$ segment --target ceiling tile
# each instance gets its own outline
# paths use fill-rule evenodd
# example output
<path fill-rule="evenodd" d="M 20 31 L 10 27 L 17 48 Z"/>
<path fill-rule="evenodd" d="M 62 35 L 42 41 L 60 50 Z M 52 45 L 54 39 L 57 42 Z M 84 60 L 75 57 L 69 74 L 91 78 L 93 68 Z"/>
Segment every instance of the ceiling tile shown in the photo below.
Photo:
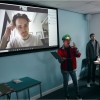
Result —
<path fill-rule="evenodd" d="M 36 4 L 44 6 L 43 5 L 45 6 L 57 8 L 65 10 L 67 10 L 71 11 L 85 14 L 90 13 L 91 14 L 96 13 L 100 13 L 100 0 L 16 0 L 17 1 L 25 2 L 32 3 L 34 4 L 32 5 Z M 13 1 L 15 1 L 13 0 L 11 0 Z"/>

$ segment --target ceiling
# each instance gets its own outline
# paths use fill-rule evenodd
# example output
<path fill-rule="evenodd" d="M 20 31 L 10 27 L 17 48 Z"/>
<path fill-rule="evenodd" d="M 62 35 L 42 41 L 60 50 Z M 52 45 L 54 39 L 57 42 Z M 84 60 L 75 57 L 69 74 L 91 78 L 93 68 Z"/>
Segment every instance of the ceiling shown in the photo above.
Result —
<path fill-rule="evenodd" d="M 91 14 L 100 13 L 100 0 L 17 0 L 15 1 L 19 1 L 23 2 L 21 1 L 26 2 L 40 5 L 44 6 L 42 5 L 46 6 L 58 8 L 64 10 L 66 10 L 79 13 L 86 14 Z"/>

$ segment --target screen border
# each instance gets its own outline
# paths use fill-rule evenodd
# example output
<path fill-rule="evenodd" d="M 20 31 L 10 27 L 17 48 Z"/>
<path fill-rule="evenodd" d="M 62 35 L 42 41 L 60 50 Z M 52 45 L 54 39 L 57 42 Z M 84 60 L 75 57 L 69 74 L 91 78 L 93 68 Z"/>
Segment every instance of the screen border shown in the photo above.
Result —
<path fill-rule="evenodd" d="M 25 47 L 24 50 L 21 50 L 21 47 L 20 50 L 16 49 L 15 49 L 12 51 L 5 52 L 7 51 L 5 49 L 4 52 L 0 52 L 0 57 L 5 56 L 17 55 L 21 54 L 30 53 L 37 52 L 41 52 L 45 51 L 54 50 L 59 48 L 59 32 L 58 25 L 59 27 L 58 16 L 58 9 L 56 8 L 45 6 L 37 4 L 34 3 L 34 4 L 23 1 L 0 1 L 0 3 L 9 4 L 15 5 L 19 5 L 33 7 L 38 7 L 42 8 L 55 9 L 56 10 L 57 18 L 57 41 L 58 45 L 53 47 L 52 45 L 51 47 L 39 48 L 33 49 L 29 47 Z"/>

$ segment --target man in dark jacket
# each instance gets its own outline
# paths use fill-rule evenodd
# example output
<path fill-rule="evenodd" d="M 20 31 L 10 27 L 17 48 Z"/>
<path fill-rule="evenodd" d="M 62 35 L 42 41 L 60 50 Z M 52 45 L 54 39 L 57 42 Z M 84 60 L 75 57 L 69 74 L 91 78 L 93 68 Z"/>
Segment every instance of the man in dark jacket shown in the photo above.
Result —
<path fill-rule="evenodd" d="M 80 98 L 79 94 L 78 81 L 77 83 L 76 68 L 77 66 L 76 61 L 76 57 L 80 57 L 81 54 L 79 52 L 74 42 L 72 47 L 71 45 L 70 47 L 70 43 L 71 39 L 70 35 L 66 34 L 67 35 L 64 35 L 62 39 L 63 41 L 63 46 L 62 47 L 58 49 L 58 54 L 61 58 L 61 62 L 60 60 L 61 64 L 61 70 L 63 77 L 63 82 L 65 91 L 65 95 L 67 99 L 69 99 L 68 88 L 68 84 L 69 74 L 70 74 L 74 84 L 76 94 L 77 98 Z"/>
<path fill-rule="evenodd" d="M 90 41 L 87 43 L 86 48 L 86 57 L 88 61 L 88 68 L 87 81 L 87 87 L 90 87 L 90 83 L 92 79 L 92 84 L 95 84 L 95 74 L 96 68 L 96 64 L 94 64 L 94 61 L 97 60 L 97 56 L 98 57 L 100 53 L 99 54 L 100 49 L 99 44 L 95 37 L 95 35 L 96 34 L 92 33 L 90 35 Z"/>

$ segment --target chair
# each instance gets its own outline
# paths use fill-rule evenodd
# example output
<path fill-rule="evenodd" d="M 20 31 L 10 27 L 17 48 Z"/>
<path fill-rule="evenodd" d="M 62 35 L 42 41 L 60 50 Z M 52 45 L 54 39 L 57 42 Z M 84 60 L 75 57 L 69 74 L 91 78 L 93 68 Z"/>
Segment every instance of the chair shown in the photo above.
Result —
<path fill-rule="evenodd" d="M 80 77 L 81 78 L 83 78 L 87 76 L 87 69 L 88 63 L 86 58 L 82 60 L 81 68 Z"/>

